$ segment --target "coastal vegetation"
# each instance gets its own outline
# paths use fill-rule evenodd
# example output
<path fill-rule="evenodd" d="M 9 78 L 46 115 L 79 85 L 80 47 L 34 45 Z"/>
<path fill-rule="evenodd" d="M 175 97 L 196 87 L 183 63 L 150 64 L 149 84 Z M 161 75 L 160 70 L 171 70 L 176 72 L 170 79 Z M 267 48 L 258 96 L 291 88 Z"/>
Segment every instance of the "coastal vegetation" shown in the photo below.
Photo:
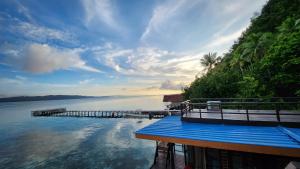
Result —
<path fill-rule="evenodd" d="M 204 56 L 200 61 L 201 65 L 205 67 L 205 74 L 195 79 L 190 86 L 183 89 L 185 99 L 196 98 L 239 97 L 247 98 L 254 97 L 291 97 L 300 96 L 300 7 L 300 0 L 269 0 L 260 13 L 251 19 L 251 25 L 247 28 L 233 45 L 227 54 L 226 52 L 219 61 L 216 53 L 210 53 Z"/>

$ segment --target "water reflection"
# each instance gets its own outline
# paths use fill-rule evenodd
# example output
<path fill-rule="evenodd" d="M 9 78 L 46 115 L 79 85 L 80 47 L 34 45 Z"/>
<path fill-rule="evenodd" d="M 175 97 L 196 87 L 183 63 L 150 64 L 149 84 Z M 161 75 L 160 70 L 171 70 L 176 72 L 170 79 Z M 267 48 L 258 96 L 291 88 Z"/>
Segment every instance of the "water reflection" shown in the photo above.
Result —
<path fill-rule="evenodd" d="M 55 105 L 53 100 L 48 102 L 43 101 L 39 107 L 39 103 L 12 103 L 6 106 L 0 105 L 1 115 L 0 132 L 1 136 L 0 141 L 0 168 L 96 168 L 149 168 L 153 158 L 154 148 L 154 143 L 150 141 L 134 139 L 134 131 L 146 125 L 154 122 L 156 120 L 148 120 L 132 119 L 106 119 L 49 117 L 33 118 L 28 115 L 29 111 L 41 107 L 50 107 Z M 98 101 L 89 102 L 85 101 L 81 102 L 77 100 L 73 102 L 69 100 L 60 102 L 56 101 L 58 105 L 70 108 L 79 108 L 84 109 L 92 105 L 96 108 L 100 109 L 97 105 L 106 105 Z M 118 107 L 114 105 L 114 107 L 121 110 L 123 105 Z M 158 105 L 155 109 L 159 109 L 163 105 Z M 126 104 L 131 103 L 127 99 Z M 114 104 L 117 102 L 123 103 L 115 100 Z M 133 109 L 137 108 L 136 104 L 135 106 Z M 6 118 L 4 121 L 2 117 Z"/>

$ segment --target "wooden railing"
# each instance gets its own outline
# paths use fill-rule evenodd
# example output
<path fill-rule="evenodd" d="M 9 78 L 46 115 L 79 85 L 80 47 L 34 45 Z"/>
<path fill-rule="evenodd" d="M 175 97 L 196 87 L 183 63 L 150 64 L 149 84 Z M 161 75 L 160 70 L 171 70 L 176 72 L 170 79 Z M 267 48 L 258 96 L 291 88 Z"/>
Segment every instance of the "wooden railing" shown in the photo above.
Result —
<path fill-rule="evenodd" d="M 189 100 L 188 101 L 192 103 L 206 103 L 208 101 L 213 101 L 230 102 L 298 102 L 300 101 L 300 97 L 267 97 L 263 98 L 192 98 Z"/>
<path fill-rule="evenodd" d="M 238 101 L 228 102 L 231 98 L 227 99 L 227 102 L 224 102 L 224 99 L 210 99 L 214 101 L 220 101 L 218 102 L 207 102 L 205 103 L 201 100 L 207 100 L 207 98 L 203 99 L 197 99 L 198 101 L 200 100 L 203 102 L 198 102 L 186 101 L 181 103 L 181 116 L 183 120 L 196 119 L 201 119 L 198 121 L 203 121 L 207 119 L 210 121 L 222 122 L 231 121 L 229 122 L 236 121 L 240 121 L 250 122 L 254 123 L 258 121 L 256 119 L 263 119 L 265 115 L 275 118 L 271 120 L 263 120 L 264 122 L 281 123 L 281 122 L 286 123 L 300 123 L 300 102 L 298 98 L 289 98 L 295 100 L 292 102 L 277 102 L 279 101 L 273 102 L 264 102 L 258 101 L 252 102 L 246 101 L 248 102 L 242 102 Z M 293 121 L 282 121 L 281 116 L 289 117 Z M 240 119 L 225 118 L 224 116 L 231 117 L 239 115 Z M 206 116 L 217 115 L 218 113 L 220 118 L 210 118 Z M 206 117 L 202 117 L 205 113 Z M 255 117 L 255 119 L 251 119 L 251 117 Z"/>

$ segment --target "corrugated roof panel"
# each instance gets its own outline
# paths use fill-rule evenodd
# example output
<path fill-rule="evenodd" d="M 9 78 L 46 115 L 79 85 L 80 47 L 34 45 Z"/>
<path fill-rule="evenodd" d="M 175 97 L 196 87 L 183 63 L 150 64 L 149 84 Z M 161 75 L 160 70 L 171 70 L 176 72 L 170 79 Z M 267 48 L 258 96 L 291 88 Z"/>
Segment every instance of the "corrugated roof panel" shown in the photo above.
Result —
<path fill-rule="evenodd" d="M 259 126 L 231 125 L 227 124 L 218 124 L 196 123 L 185 122 L 181 121 L 179 116 L 169 116 L 150 125 L 144 128 L 137 131 L 136 134 L 140 134 L 157 136 L 187 139 L 196 140 L 218 142 L 230 143 L 245 144 L 263 146 L 267 146 L 287 148 L 300 148 L 300 141 L 296 138 L 300 138 L 300 129 L 296 128 L 289 128 L 278 126 L 279 127 Z"/>

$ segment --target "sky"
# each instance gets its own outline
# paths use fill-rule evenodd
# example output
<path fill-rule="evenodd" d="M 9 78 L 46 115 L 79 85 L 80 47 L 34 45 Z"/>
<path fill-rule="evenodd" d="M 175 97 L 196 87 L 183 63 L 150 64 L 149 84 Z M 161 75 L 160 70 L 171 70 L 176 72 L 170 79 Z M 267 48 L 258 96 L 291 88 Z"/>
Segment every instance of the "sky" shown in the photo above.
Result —
<path fill-rule="evenodd" d="M 190 84 L 197 76 L 202 76 L 204 68 L 200 66 L 200 60 L 207 52 L 216 52 L 221 56 L 228 51 L 234 42 L 249 25 L 252 17 L 261 10 L 267 0 L 71 0 L 0 0 L 0 97 L 64 94 L 77 95 L 105 96 L 110 95 L 155 95 L 180 93 L 182 87 Z"/>

